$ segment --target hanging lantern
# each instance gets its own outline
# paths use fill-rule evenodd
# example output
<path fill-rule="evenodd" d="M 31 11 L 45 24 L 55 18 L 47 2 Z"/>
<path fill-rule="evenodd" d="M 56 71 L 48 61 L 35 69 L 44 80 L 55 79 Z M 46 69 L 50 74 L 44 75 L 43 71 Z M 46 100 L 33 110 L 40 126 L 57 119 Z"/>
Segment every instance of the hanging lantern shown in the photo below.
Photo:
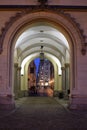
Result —
<path fill-rule="evenodd" d="M 43 46 L 41 46 L 40 58 L 40 61 L 44 61 L 44 57 Z"/>

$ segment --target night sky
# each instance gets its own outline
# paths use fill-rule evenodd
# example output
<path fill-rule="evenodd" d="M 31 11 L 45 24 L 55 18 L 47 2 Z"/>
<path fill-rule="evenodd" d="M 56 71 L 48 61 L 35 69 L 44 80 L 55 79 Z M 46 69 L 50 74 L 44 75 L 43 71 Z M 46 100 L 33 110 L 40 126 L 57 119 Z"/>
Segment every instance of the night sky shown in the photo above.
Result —
<path fill-rule="evenodd" d="M 34 61 L 34 62 L 36 66 L 36 75 L 38 72 L 39 64 L 40 62 L 40 58 L 36 58 Z"/>

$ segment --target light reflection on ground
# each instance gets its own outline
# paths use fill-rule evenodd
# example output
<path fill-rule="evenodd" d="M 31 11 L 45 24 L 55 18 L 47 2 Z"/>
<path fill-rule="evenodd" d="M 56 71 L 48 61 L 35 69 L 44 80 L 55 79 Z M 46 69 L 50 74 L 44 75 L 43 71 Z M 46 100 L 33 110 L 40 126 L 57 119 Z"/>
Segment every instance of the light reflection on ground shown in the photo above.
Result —
<path fill-rule="evenodd" d="M 42 87 L 37 90 L 37 94 L 40 96 L 46 96 L 53 97 L 53 90 L 51 88 L 47 87 L 47 88 Z"/>

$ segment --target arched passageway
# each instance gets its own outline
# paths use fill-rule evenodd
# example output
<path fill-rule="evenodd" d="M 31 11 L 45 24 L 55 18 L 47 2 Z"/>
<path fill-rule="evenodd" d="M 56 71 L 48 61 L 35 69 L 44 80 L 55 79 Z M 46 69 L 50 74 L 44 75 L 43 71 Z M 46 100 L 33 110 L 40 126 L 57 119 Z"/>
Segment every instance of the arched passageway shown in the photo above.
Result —
<path fill-rule="evenodd" d="M 54 67 L 54 96 L 58 96 L 61 92 L 65 97 L 69 98 L 70 84 L 70 49 L 69 44 L 66 38 L 63 33 L 60 32 L 57 28 L 58 27 L 54 27 L 54 24 L 49 24 L 45 21 L 43 19 L 43 23 L 42 20 L 40 23 L 39 21 L 32 24 L 31 27 L 27 28 L 18 38 L 16 42 L 14 56 L 14 64 L 18 63 L 19 68 L 21 68 L 20 83 L 20 88 L 19 86 L 18 88 L 19 84 L 14 84 L 15 95 L 15 98 L 25 95 L 27 95 L 28 91 L 28 86 L 27 88 L 28 82 L 28 78 L 29 80 L 27 73 L 28 69 L 28 65 L 31 61 L 34 58 L 39 56 L 40 58 L 42 53 L 44 54 L 44 58 L 47 57 L 52 63 Z M 16 77 L 18 76 L 14 75 L 14 83 L 15 83 Z M 35 83 L 33 81 L 33 87 Z M 35 79 L 34 76 L 32 80 Z M 43 47 L 42 51 L 41 48 L 41 47 Z M 44 72 L 45 74 L 45 70 L 46 70 L 45 68 Z M 53 67 L 49 68 L 52 69 L 52 68 Z M 44 76 L 43 78 L 45 78 Z M 44 60 L 45 62 L 45 59 Z"/>
<path fill-rule="evenodd" d="M 48 11 L 49 12 L 45 12 L 45 10 L 40 12 L 26 13 L 20 16 L 18 20 L 13 22 L 12 26 L 9 29 L 5 36 L 4 42 L 3 45 L 7 52 L 7 65 L 8 63 L 7 70 L 7 86 L 9 86 L 7 91 L 7 95 L 11 95 L 13 97 L 15 91 L 15 96 L 22 96 L 26 95 L 27 85 L 27 78 L 25 78 L 26 69 L 30 61 L 31 61 L 37 57 L 39 57 L 40 52 L 40 48 L 41 46 L 45 47 L 43 49 L 45 57 L 49 59 L 53 64 L 54 68 L 54 75 L 55 79 L 54 88 L 54 95 L 58 95 L 57 94 L 61 89 L 66 97 L 70 90 L 71 97 L 70 104 L 71 108 L 72 107 L 77 103 L 72 101 L 76 99 L 71 96 L 74 95 L 74 91 L 76 94 L 76 84 L 77 86 L 76 79 L 77 72 L 76 67 L 76 53 L 79 51 L 76 51 L 78 43 L 79 42 L 79 48 L 81 48 L 80 34 L 78 32 L 77 34 L 77 29 L 74 23 L 69 20 L 65 15 L 59 12 L 58 14 Z M 14 102 L 9 100 L 9 105 L 14 104 Z M 61 85 L 58 89 L 58 84 L 60 82 Z M 77 43 L 77 38 L 78 40 L 78 42 Z"/>

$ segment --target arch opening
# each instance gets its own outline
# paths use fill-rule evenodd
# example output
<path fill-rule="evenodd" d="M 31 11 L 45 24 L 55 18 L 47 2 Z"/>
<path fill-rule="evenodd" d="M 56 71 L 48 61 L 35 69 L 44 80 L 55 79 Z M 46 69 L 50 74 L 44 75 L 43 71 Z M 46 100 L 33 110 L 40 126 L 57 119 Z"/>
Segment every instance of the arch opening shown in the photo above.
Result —
<path fill-rule="evenodd" d="M 44 22 L 39 22 L 29 28 L 26 29 L 18 38 L 15 45 L 14 58 L 14 64 L 17 63 L 19 64 L 17 65 L 21 68 L 20 81 L 21 83 L 19 88 L 21 89 L 22 88 L 24 92 L 22 95 L 28 95 L 24 93 L 27 91 L 27 83 L 26 79 L 28 79 L 28 77 L 26 78 L 24 77 L 26 69 L 25 71 L 25 68 L 26 64 L 33 59 L 40 56 L 41 48 L 39 47 L 43 46 L 43 48 L 44 56 L 52 62 L 54 67 L 54 94 L 52 95 L 58 96 L 58 95 L 61 91 L 63 94 L 64 95 L 68 97 L 68 96 L 70 89 L 70 49 L 69 44 L 66 38 L 58 29 L 53 27 L 53 26 L 47 24 L 45 20 Z M 19 86 L 17 84 L 15 85 L 14 83 L 14 87 L 14 88 L 18 89 L 15 86 Z M 16 91 L 15 94 L 16 95 L 18 95 Z M 15 80 L 15 76 L 14 74 L 14 78 Z M 63 69 L 64 68 L 66 69 Z M 15 75 L 15 72 L 14 73 Z M 23 86 L 25 87 L 22 87 Z"/>
<path fill-rule="evenodd" d="M 58 91 L 62 90 L 65 95 L 67 96 L 67 95 L 70 90 L 70 104 L 68 104 L 72 107 L 76 106 L 77 105 L 78 107 L 77 100 L 78 99 L 80 99 L 79 94 L 80 91 L 78 82 L 78 64 L 79 60 L 78 59 L 80 55 L 80 51 L 82 48 L 81 44 L 83 43 L 83 39 L 81 36 L 80 30 L 79 29 L 71 18 L 59 11 L 56 13 L 50 9 L 46 10 L 39 10 L 32 12 L 26 12 L 26 10 L 24 14 L 22 11 L 20 15 L 15 15 L 12 21 L 6 23 L 7 28 L 2 31 L 2 36 L 1 38 L 3 51 L 0 58 L 4 59 L 3 63 L 0 63 L 4 66 L 4 70 L 2 70 L 2 76 L 1 78 L 5 77 L 6 80 L 3 83 L 5 84 L 0 88 L 2 97 L 7 100 L 8 97 L 12 97 L 9 100 L 9 104 L 7 101 L 7 104 L 14 105 L 14 93 L 18 93 L 18 98 L 21 94 L 21 97 L 26 95 L 26 93 L 20 94 L 21 87 L 21 83 L 23 76 L 19 76 L 21 75 L 21 66 L 22 62 L 26 57 L 31 56 L 31 61 L 37 57 L 38 57 L 41 50 L 40 49 L 41 46 L 44 46 L 43 50 L 46 56 L 46 58 L 50 60 L 53 64 L 55 69 L 54 72 L 55 80 L 54 95 L 58 96 Z M 58 75 L 58 66 L 54 60 L 54 56 L 55 57 L 60 61 L 61 65 L 61 67 L 62 75 Z M 61 88 L 62 89 L 58 88 L 58 84 L 59 80 L 61 83 Z M 25 88 L 23 88 L 23 91 L 25 91 Z M 34 53 L 36 55 L 33 57 Z M 4 89 L 2 89 L 3 87 L 4 85 Z M 26 32 L 31 32 L 29 33 Z"/>
<path fill-rule="evenodd" d="M 43 96 L 49 97 L 53 97 L 54 85 L 54 68 L 52 63 L 46 58 L 43 59 L 43 61 L 39 58 L 37 58 L 33 60 L 29 63 L 28 61 L 28 67 L 27 65 L 28 73 L 28 95 L 31 96 L 36 96 L 34 97 L 38 96 L 42 96 L 45 97 Z"/>

